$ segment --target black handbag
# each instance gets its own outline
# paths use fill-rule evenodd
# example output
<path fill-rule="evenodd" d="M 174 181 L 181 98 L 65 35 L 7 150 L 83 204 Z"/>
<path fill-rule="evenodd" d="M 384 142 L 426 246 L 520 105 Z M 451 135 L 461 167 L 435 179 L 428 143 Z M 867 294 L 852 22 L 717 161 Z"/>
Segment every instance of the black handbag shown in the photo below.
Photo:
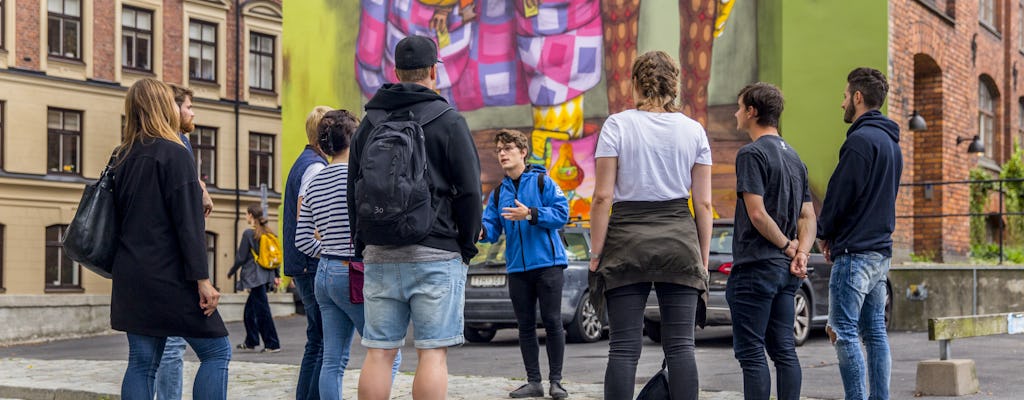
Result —
<path fill-rule="evenodd" d="M 636 400 L 666 400 L 670 399 L 669 384 L 669 379 L 667 367 L 667 360 L 665 360 L 660 371 L 653 376 L 644 386 L 641 390 Z"/>
<path fill-rule="evenodd" d="M 97 181 L 86 186 L 76 212 L 62 240 L 63 250 L 70 258 L 91 271 L 105 278 L 111 278 L 117 239 L 117 228 L 113 170 L 116 155 L 112 155 Z"/>

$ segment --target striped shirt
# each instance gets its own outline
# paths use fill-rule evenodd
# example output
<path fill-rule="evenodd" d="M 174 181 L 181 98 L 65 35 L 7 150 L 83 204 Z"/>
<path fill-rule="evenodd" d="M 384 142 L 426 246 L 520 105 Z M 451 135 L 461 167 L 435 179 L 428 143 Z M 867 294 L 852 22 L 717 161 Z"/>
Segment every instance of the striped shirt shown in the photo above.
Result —
<path fill-rule="evenodd" d="M 301 205 L 295 240 L 296 247 L 303 253 L 311 257 L 318 257 L 322 254 L 344 257 L 352 257 L 354 252 L 348 215 L 346 190 L 348 174 L 348 163 L 340 163 L 329 165 L 317 174 L 310 183 Z M 314 232 L 319 232 L 320 241 L 314 237 Z"/>

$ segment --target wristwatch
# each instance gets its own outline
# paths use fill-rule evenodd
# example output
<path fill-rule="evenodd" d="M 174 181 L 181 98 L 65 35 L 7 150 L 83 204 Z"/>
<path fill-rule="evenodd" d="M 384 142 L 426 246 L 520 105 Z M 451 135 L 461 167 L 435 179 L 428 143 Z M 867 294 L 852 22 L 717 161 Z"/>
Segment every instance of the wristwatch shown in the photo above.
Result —
<path fill-rule="evenodd" d="M 525 220 L 529 221 L 532 220 L 532 212 L 526 215 Z"/>

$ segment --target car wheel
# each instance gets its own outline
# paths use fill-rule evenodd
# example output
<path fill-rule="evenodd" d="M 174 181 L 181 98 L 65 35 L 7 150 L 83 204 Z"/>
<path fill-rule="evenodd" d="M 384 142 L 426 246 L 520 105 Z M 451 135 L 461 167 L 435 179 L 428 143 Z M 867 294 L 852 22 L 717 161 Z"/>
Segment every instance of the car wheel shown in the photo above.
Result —
<path fill-rule="evenodd" d="M 657 343 L 661 343 L 661 331 L 660 322 L 657 322 L 644 319 L 645 326 L 644 328 L 647 335 L 653 342 Z"/>
<path fill-rule="evenodd" d="M 464 336 L 466 340 L 472 343 L 488 343 L 495 337 L 496 333 L 496 329 L 476 329 L 468 327 L 464 327 Z"/>
<path fill-rule="evenodd" d="M 811 305 L 808 297 L 804 289 L 800 289 L 796 293 L 794 297 L 795 314 L 794 323 L 794 332 L 795 346 L 802 346 L 809 336 L 811 328 L 810 322 L 811 318 Z"/>
<path fill-rule="evenodd" d="M 589 293 L 584 293 L 580 304 L 577 308 L 575 318 L 567 327 L 566 336 L 567 341 L 573 343 L 589 343 L 599 341 L 602 335 L 603 325 L 594 306 L 590 303 Z"/>

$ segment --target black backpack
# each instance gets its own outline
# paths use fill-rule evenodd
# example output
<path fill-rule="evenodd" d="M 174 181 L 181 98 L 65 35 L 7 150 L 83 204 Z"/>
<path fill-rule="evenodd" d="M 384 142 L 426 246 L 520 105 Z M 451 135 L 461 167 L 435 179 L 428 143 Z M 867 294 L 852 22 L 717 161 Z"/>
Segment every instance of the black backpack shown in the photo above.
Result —
<path fill-rule="evenodd" d="M 418 116 L 409 111 L 387 113 L 382 110 L 368 110 L 367 115 L 373 127 L 361 149 L 359 170 L 355 183 L 355 191 L 358 217 L 356 228 L 358 236 L 364 243 L 372 245 L 397 245 L 414 244 L 421 241 L 431 232 L 437 213 L 433 204 L 429 177 L 423 127 L 452 109 L 446 102 L 436 101 L 425 106 Z"/>

